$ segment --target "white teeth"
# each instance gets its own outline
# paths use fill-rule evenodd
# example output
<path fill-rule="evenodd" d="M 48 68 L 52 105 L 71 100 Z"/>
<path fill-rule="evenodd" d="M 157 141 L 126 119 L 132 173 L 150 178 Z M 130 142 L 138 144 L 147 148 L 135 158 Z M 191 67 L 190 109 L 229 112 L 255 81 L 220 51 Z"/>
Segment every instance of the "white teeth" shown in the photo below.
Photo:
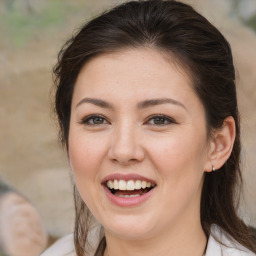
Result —
<path fill-rule="evenodd" d="M 114 184 L 112 185 L 114 185 L 114 189 L 117 190 L 119 189 L 119 182 L 116 180 L 114 180 Z"/>
<path fill-rule="evenodd" d="M 142 188 L 145 189 L 147 184 L 147 182 L 146 181 L 142 181 Z"/>
<path fill-rule="evenodd" d="M 107 187 L 111 189 L 120 190 L 129 190 L 129 191 L 142 189 L 154 187 L 154 185 L 150 182 L 139 180 L 133 181 L 135 180 L 127 180 L 129 181 L 120 180 L 114 179 L 116 180 L 111 180 L 107 181 Z"/>
<path fill-rule="evenodd" d="M 120 180 L 119 183 L 119 190 L 127 190 L 126 187 L 127 189 L 126 182 L 124 180 Z"/>
<path fill-rule="evenodd" d="M 136 180 L 135 185 L 135 189 L 141 189 L 141 181 L 140 180 Z"/>
<path fill-rule="evenodd" d="M 110 179 L 107 183 L 107 186 L 111 189 L 115 188 L 114 187 L 114 184 L 113 183 Z"/>
<path fill-rule="evenodd" d="M 141 196 L 138 194 L 134 194 L 136 195 L 115 195 L 122 198 L 128 198 L 137 197 Z"/>
<path fill-rule="evenodd" d="M 135 188 L 135 184 L 133 180 L 129 180 L 127 183 L 126 188 L 127 186 L 127 190 L 134 190 Z"/>

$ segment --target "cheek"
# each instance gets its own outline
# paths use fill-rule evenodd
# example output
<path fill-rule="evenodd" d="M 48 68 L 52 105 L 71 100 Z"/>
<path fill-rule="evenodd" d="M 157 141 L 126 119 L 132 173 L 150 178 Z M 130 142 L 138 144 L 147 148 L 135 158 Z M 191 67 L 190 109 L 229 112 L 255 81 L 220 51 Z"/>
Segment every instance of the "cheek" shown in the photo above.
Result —
<path fill-rule="evenodd" d="M 69 157 L 69 161 L 71 169 L 74 175 L 75 182 L 78 190 L 81 196 L 88 207 L 92 210 L 94 209 L 94 200 L 97 195 L 96 190 L 100 183 L 97 181 L 99 180 L 98 175 L 100 167 L 99 165 L 100 151 L 100 147 L 98 147 L 96 143 L 82 137 L 77 135 L 74 136 L 71 132 L 69 139 L 69 152 L 68 150 Z"/>
<path fill-rule="evenodd" d="M 154 152 L 151 152 L 151 158 L 156 169 L 156 173 L 159 175 L 159 179 L 161 183 L 159 187 L 161 190 L 161 195 L 169 195 L 167 196 L 162 196 L 161 200 L 165 216 L 171 220 L 176 218 L 183 212 L 187 212 L 183 209 L 190 209 L 190 213 L 196 210 L 200 201 L 202 179 L 203 177 L 203 164 L 204 160 L 203 147 L 204 143 L 194 136 L 189 137 L 179 136 L 175 136 L 173 139 L 170 135 L 170 138 L 154 143 Z"/>
<path fill-rule="evenodd" d="M 104 158 L 106 152 L 108 141 L 108 137 L 101 135 L 96 135 L 92 133 L 85 133 L 84 128 L 76 127 L 71 127 L 69 137 L 69 148 L 68 153 L 70 166 L 73 173 L 76 185 L 79 192 L 84 201 L 93 212 L 95 206 L 93 201 L 96 197 L 99 200 L 97 191 L 101 191 L 101 184 L 100 175 Z"/>
<path fill-rule="evenodd" d="M 75 175 L 84 176 L 90 176 L 94 175 L 98 168 L 98 166 L 103 155 L 104 149 L 102 141 L 95 139 L 96 138 L 90 139 L 90 136 L 85 136 L 77 134 L 71 131 L 69 139 L 69 159 L 71 168 Z"/>
<path fill-rule="evenodd" d="M 168 180 L 172 183 L 173 187 L 179 186 L 180 183 L 187 183 L 188 187 L 194 179 L 200 180 L 203 173 L 203 168 L 206 157 L 205 145 L 206 141 L 204 136 L 199 136 L 194 133 L 186 133 L 186 137 L 184 134 L 172 134 L 164 139 L 154 141 L 154 146 L 150 152 L 151 158 L 158 171 L 160 175 L 163 179 Z"/>

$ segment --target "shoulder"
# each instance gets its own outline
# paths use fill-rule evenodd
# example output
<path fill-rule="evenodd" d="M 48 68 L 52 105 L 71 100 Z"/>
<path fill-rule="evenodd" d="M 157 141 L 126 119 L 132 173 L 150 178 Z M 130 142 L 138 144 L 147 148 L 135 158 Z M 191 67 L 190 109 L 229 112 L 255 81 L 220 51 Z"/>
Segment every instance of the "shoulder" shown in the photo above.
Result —
<path fill-rule="evenodd" d="M 235 240 L 231 237 L 217 225 L 212 225 L 211 228 L 211 233 L 208 242 L 206 254 L 205 256 L 255 256 L 256 254 L 250 251 Z"/>
<path fill-rule="evenodd" d="M 42 252 L 41 256 L 76 256 L 75 249 L 74 250 L 73 234 L 69 234 L 69 235 L 63 237 L 56 242 L 49 248 L 43 253 Z"/>
<path fill-rule="evenodd" d="M 43 253 L 42 252 L 41 256 L 77 256 L 75 249 L 74 240 L 74 235 L 73 233 L 63 237 L 56 242 Z M 94 255 L 95 251 L 97 250 L 98 244 L 102 237 L 101 230 L 101 226 L 99 225 L 94 225 L 96 226 L 92 226 L 90 230 L 88 235 L 88 239 L 87 243 L 88 247 L 86 246 L 85 248 L 87 252 L 87 256 L 91 256 Z"/>

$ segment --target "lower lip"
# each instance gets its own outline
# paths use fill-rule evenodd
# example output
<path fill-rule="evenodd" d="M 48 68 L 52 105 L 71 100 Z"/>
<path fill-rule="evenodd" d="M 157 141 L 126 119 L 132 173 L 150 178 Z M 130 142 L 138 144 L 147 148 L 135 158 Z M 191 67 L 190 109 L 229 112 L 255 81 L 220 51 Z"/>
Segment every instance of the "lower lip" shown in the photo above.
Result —
<path fill-rule="evenodd" d="M 104 190 L 106 193 L 108 199 L 114 204 L 118 206 L 125 207 L 139 206 L 150 198 L 154 192 L 156 187 L 151 189 L 150 191 L 142 195 L 135 197 L 124 198 L 116 196 L 110 192 L 110 191 L 107 187 L 103 186 Z"/>

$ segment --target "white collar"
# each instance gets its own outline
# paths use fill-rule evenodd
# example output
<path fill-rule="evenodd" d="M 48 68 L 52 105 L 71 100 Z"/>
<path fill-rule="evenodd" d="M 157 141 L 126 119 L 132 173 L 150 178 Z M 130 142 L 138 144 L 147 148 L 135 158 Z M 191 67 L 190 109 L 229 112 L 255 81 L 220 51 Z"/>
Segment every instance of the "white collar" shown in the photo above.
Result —
<path fill-rule="evenodd" d="M 214 224 L 211 227 L 211 233 L 208 240 L 207 248 L 205 256 L 255 256 L 256 254 L 251 252 L 229 236 L 229 235 L 218 226 Z M 41 255 L 42 256 L 76 256 L 74 248 L 73 238 L 73 234 L 64 237 L 59 240 L 52 246 Z M 90 237 L 92 238 L 99 237 L 94 234 Z"/>
<path fill-rule="evenodd" d="M 211 227 L 211 233 L 209 237 L 208 242 L 207 248 L 205 256 L 254 256 L 256 255 L 240 244 L 235 240 L 231 237 L 223 230 L 218 226 L 214 224 Z"/>

